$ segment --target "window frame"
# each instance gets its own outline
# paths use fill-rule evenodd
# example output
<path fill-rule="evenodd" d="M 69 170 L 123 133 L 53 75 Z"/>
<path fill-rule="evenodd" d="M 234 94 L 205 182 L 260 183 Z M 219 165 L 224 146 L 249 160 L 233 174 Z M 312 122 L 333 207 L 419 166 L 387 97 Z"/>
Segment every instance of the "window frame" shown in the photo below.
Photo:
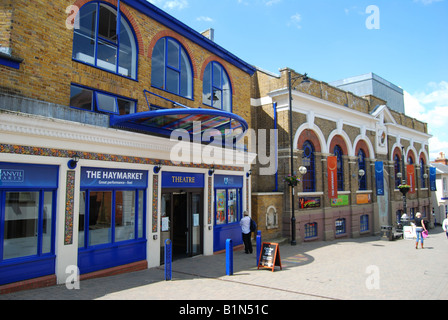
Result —
<path fill-rule="evenodd" d="M 110 40 L 104 37 L 99 34 L 100 18 L 100 10 L 102 6 L 107 9 L 115 15 L 115 19 L 118 20 L 118 8 L 110 4 L 100 1 L 92 1 L 83 5 L 79 10 L 77 20 L 81 13 L 82 9 L 89 5 L 94 4 L 96 5 L 95 14 L 94 30 L 90 29 L 88 34 L 81 31 L 81 28 L 78 29 L 74 28 L 72 50 L 72 60 L 84 64 L 91 66 L 104 71 L 109 72 L 128 79 L 138 81 L 138 62 L 139 50 L 138 43 L 135 31 L 126 16 L 122 13 L 120 13 L 120 23 L 116 23 L 119 29 L 115 30 L 117 39 L 116 42 Z M 128 73 L 131 75 L 126 75 L 120 72 L 120 48 L 122 44 L 120 40 L 122 30 L 121 29 L 122 24 L 127 29 L 129 37 L 131 41 L 132 57 L 133 60 L 131 64 L 131 69 Z M 94 42 L 93 58 L 92 56 L 93 62 L 86 61 L 75 57 L 75 41 L 76 35 L 90 38 Z M 104 67 L 100 66 L 98 62 L 103 60 L 98 59 L 98 46 L 102 43 L 109 46 L 113 46 L 116 51 L 115 71 Z"/>
<path fill-rule="evenodd" d="M 167 92 L 190 100 L 194 100 L 194 72 L 191 58 L 184 46 L 176 39 L 169 36 L 159 38 L 154 46 L 151 58 L 152 67 L 151 74 L 151 86 L 153 87 Z M 160 79 L 154 79 L 153 77 L 157 76 L 157 72 L 152 72 L 155 68 L 154 60 L 155 48 L 159 45 L 162 40 L 163 42 L 163 62 L 155 67 L 158 69 L 163 69 L 162 86 L 158 85 Z M 178 54 L 177 59 L 178 66 L 170 65 L 169 58 L 170 54 L 169 47 L 170 41 L 177 45 Z M 168 80 L 169 82 L 168 73 L 173 71 L 177 76 L 177 92 L 168 89 Z M 182 79 L 184 78 L 184 72 L 188 73 L 186 83 L 187 88 L 183 88 Z M 188 62 L 187 69 L 183 71 L 182 63 L 184 59 Z M 187 91 L 186 95 L 183 94 L 183 89 Z"/>
<path fill-rule="evenodd" d="M 367 189 L 367 180 L 366 161 L 366 154 L 363 149 L 359 149 L 358 154 L 358 169 L 360 170 L 364 170 L 365 174 L 361 177 L 358 176 L 358 190 L 362 191 L 366 191 Z"/>
<path fill-rule="evenodd" d="M 79 238 L 77 246 L 79 251 L 89 251 L 98 248 L 108 248 L 126 244 L 127 243 L 134 243 L 146 240 L 146 207 L 147 201 L 146 190 L 141 188 L 80 188 L 80 200 L 81 202 L 82 193 L 85 193 L 83 225 L 84 230 L 78 230 L 79 233 L 83 232 L 82 235 L 82 246 L 81 243 L 81 234 Z M 91 235 L 89 230 L 90 208 L 90 196 L 91 192 L 111 192 L 111 211 L 110 231 L 111 233 L 109 242 L 107 242 L 96 244 L 90 244 L 90 237 Z M 133 213 L 134 217 L 134 238 L 125 240 L 117 240 L 116 232 L 117 198 L 117 192 L 133 191 L 135 196 L 134 203 L 135 212 Z M 140 205 L 143 206 L 142 216 L 140 214 Z M 139 229 L 140 225 L 142 228 L 141 233 Z M 142 195 L 143 199 L 139 199 Z M 143 221 L 139 221 L 141 217 Z M 79 225 L 81 228 L 81 220 Z"/>
<path fill-rule="evenodd" d="M 242 217 L 242 208 L 243 204 L 242 193 L 242 188 L 235 186 L 230 186 L 228 187 L 215 187 L 214 190 L 215 198 L 214 223 L 215 227 L 222 227 L 237 224 L 241 221 Z M 225 195 L 225 218 L 223 223 L 218 223 L 217 215 L 218 211 L 217 212 L 218 206 L 218 192 L 224 191 Z M 229 201 L 230 203 L 229 191 L 236 190 L 236 204 L 235 209 L 236 207 L 237 212 L 234 216 L 234 221 L 229 223 L 229 210 L 230 206 Z"/>
<path fill-rule="evenodd" d="M 220 110 L 232 113 L 233 111 L 233 90 L 229 75 L 227 71 L 222 64 L 216 61 L 209 62 L 204 70 L 203 80 L 202 99 L 202 103 L 207 106 Z M 212 98 L 216 92 L 220 92 L 221 100 L 220 107 L 215 106 Z M 220 74 L 220 83 L 215 83 L 215 67 L 219 68 Z M 206 92 L 210 94 L 210 99 L 206 99 L 205 92 L 206 86 L 209 91 Z M 229 104 L 228 109 L 224 104 L 225 99 L 229 100 Z M 229 87 L 228 89 L 224 88 L 225 84 L 225 80 L 226 78 Z M 224 97 L 224 91 L 229 90 L 227 98 Z M 210 103 L 209 103 L 205 100 L 210 100 Z M 207 81 L 211 81 L 208 85 Z"/>
<path fill-rule="evenodd" d="M 304 229 L 305 230 L 304 237 L 305 240 L 313 239 L 318 237 L 318 223 L 316 222 L 312 222 L 305 224 Z"/>
<path fill-rule="evenodd" d="M 346 234 L 346 219 L 344 218 L 340 218 L 335 220 L 335 236 L 342 236 Z"/>
<path fill-rule="evenodd" d="M 307 173 L 302 177 L 303 192 L 316 192 L 316 181 L 315 176 L 316 172 L 315 163 L 315 150 L 314 146 L 311 141 L 306 140 L 302 147 L 303 151 L 302 158 L 302 163 L 307 169 Z M 309 159 L 309 164 L 305 163 L 303 159 Z M 307 150 L 309 150 L 309 158 L 307 155 Z"/>
<path fill-rule="evenodd" d="M 133 104 L 132 109 L 134 110 L 128 114 L 133 114 L 137 113 L 137 100 L 132 99 L 125 97 L 120 96 L 107 92 L 91 88 L 78 84 L 72 83 L 70 88 L 75 87 L 82 90 L 91 91 L 92 93 L 92 99 L 91 103 L 90 110 L 73 106 L 71 104 L 71 100 L 70 103 L 70 107 L 74 109 L 92 112 L 96 113 L 109 114 L 113 114 L 120 115 L 119 102 L 118 100 L 129 102 Z M 102 95 L 106 96 L 113 97 L 116 109 L 114 113 L 107 110 L 100 107 L 98 101 L 98 95 Z M 70 93 L 70 99 L 72 98 Z"/>
<path fill-rule="evenodd" d="M 344 191 L 344 168 L 343 151 L 342 147 L 338 145 L 336 145 L 333 152 L 334 154 L 337 158 L 337 181 L 338 191 Z"/>

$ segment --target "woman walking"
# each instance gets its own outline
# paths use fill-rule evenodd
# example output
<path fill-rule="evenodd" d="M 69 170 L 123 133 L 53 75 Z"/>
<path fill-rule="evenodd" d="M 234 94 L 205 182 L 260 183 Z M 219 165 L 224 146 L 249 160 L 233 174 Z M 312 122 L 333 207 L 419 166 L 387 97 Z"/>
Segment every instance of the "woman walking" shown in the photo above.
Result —
<path fill-rule="evenodd" d="M 421 240 L 421 247 L 423 250 L 423 244 L 424 240 L 422 234 L 423 231 L 427 231 L 425 224 L 422 218 L 421 217 L 421 213 L 419 212 L 417 212 L 414 222 L 415 222 L 417 239 L 416 240 L 416 249 L 418 249 L 418 243 L 420 238 Z"/>

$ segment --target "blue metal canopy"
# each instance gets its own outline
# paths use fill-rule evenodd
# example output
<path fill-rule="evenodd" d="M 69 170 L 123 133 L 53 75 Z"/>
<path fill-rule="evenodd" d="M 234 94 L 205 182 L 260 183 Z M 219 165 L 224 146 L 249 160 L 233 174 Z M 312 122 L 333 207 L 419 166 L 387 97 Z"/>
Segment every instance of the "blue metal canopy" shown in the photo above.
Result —
<path fill-rule="evenodd" d="M 172 133 L 177 130 L 181 133 L 187 132 L 190 136 L 191 141 L 197 141 L 198 137 L 204 143 L 218 142 L 223 144 L 229 141 L 232 145 L 243 137 L 248 128 L 247 122 L 241 117 L 235 114 L 221 110 L 209 109 L 193 109 L 172 101 L 175 106 L 180 108 L 154 110 L 125 115 L 110 115 L 110 126 L 112 127 L 153 134 L 166 137 L 171 137 Z M 213 138 L 219 136 L 219 140 Z M 166 100 L 166 98 L 158 96 Z"/>

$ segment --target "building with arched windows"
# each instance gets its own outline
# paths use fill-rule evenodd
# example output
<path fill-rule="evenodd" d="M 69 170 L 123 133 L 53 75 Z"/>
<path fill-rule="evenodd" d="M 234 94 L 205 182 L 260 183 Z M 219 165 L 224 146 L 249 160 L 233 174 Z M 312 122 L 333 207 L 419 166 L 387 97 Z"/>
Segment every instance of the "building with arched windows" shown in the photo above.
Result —
<path fill-rule="evenodd" d="M 271 238 L 286 237 L 291 238 L 295 217 L 295 230 L 297 242 L 317 240 L 333 240 L 338 238 L 380 234 L 381 226 L 398 226 L 403 213 L 404 202 L 398 186 L 404 182 L 412 186 L 406 198 L 407 213 L 412 218 L 418 210 L 425 218 L 433 223 L 430 209 L 431 198 L 428 141 L 430 137 L 425 123 L 388 108 L 385 101 L 371 95 L 362 97 L 313 79 L 306 83 L 301 83 L 304 77 L 289 69 L 281 69 L 279 75 L 258 69 L 252 79 L 252 105 L 254 117 L 253 128 L 276 129 L 277 147 L 276 165 L 278 169 L 275 176 L 259 174 L 263 166 L 257 163 L 252 170 L 253 215 L 258 217 L 259 225 L 263 226 L 266 207 L 275 208 L 279 216 L 278 228 L 265 231 Z M 291 173 L 291 136 L 293 151 L 293 174 L 301 179 L 293 188 L 285 180 Z M 291 91 L 289 91 L 289 72 L 291 72 Z M 292 123 L 292 135 L 290 129 Z"/>
<path fill-rule="evenodd" d="M 235 246 L 242 244 L 240 222 L 244 211 L 250 209 L 250 166 L 256 155 L 245 151 L 243 136 L 251 125 L 250 108 L 251 77 L 256 70 L 252 66 L 145 0 L 83 0 L 42 2 L 5 0 L 0 6 L 0 285 L 30 280 L 45 283 L 63 283 L 78 269 L 81 276 L 159 266 L 164 260 L 166 239 L 171 241 L 173 258 L 209 255 L 225 250 L 225 240 L 232 239 Z"/>

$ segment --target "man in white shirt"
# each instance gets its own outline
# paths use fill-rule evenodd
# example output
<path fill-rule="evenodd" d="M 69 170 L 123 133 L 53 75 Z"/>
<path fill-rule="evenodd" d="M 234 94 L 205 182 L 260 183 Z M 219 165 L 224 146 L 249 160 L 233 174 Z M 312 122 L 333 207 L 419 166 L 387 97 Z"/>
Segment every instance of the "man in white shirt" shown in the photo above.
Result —
<path fill-rule="evenodd" d="M 245 248 L 245 253 L 248 254 L 253 252 L 253 250 L 251 240 L 251 229 L 250 231 L 251 217 L 250 219 L 249 214 L 246 210 L 244 213 L 244 217 L 241 219 L 240 224 L 242 231 L 242 235 Z"/>
<path fill-rule="evenodd" d="M 447 213 L 447 218 L 443 220 L 442 225 L 443 230 L 447 233 L 446 234 L 448 239 L 448 215 Z"/>

